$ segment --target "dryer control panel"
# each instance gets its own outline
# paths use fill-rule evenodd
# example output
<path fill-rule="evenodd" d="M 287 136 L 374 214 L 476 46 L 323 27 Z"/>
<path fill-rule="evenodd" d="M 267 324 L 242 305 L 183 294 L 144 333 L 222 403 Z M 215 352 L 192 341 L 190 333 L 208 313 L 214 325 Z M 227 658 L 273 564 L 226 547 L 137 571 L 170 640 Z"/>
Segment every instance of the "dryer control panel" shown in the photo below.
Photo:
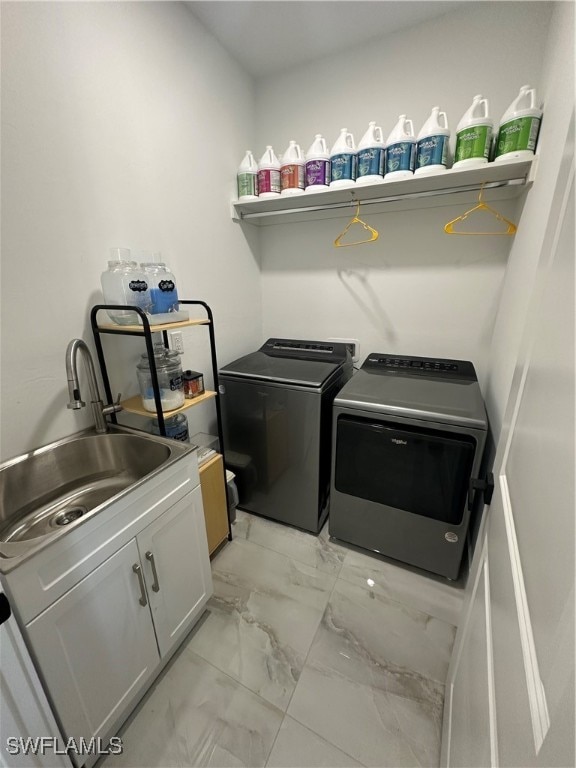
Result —
<path fill-rule="evenodd" d="M 469 361 L 420 357 L 396 356 L 383 353 L 370 353 L 361 368 L 369 373 L 402 374 L 414 374 L 422 376 L 447 377 L 477 381 L 474 365 Z"/>

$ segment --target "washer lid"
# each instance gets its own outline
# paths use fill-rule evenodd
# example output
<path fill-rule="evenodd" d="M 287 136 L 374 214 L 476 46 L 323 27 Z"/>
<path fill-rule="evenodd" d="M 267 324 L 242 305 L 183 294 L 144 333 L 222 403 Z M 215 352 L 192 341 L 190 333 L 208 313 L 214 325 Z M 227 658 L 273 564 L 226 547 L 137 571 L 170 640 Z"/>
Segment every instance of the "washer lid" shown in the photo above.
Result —
<path fill-rule="evenodd" d="M 350 363 L 350 357 L 344 344 L 322 342 L 281 339 L 269 339 L 259 350 L 233 361 L 218 372 L 220 376 L 267 381 L 317 388 L 321 387 L 346 362 Z"/>
<path fill-rule="evenodd" d="M 368 360 L 374 357 L 372 353 L 358 372 L 344 386 L 336 396 L 334 405 L 357 409 L 364 411 L 449 424 L 466 426 L 487 430 L 487 418 L 481 392 L 475 375 L 470 375 L 470 363 L 466 364 L 467 375 L 460 377 L 434 368 L 428 369 L 426 375 L 402 366 L 375 370 Z"/>

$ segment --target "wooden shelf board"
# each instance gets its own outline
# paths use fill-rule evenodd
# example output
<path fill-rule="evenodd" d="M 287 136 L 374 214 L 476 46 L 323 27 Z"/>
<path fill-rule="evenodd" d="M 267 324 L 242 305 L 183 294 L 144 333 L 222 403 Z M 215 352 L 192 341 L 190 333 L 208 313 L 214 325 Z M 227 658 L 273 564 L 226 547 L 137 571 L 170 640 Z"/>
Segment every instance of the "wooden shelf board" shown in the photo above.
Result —
<path fill-rule="evenodd" d="M 222 458 L 222 454 L 217 452 L 214 456 L 212 456 L 206 461 L 199 466 L 199 473 L 201 474 L 204 472 L 214 464 L 218 462 L 218 460 Z"/>
<path fill-rule="evenodd" d="M 206 391 L 202 394 L 194 398 L 186 399 L 184 404 L 178 408 L 168 411 L 163 412 L 164 418 L 166 419 L 197 405 L 216 397 L 216 391 Z M 157 413 L 146 410 L 143 406 L 141 395 L 136 395 L 121 402 L 123 409 L 127 412 L 136 414 L 141 416 L 154 417 Z"/>
<path fill-rule="evenodd" d="M 185 327 L 211 324 L 207 318 L 201 319 L 192 319 L 171 323 L 167 323 L 154 325 L 150 325 L 150 331 L 153 333 L 164 331 L 177 330 Z M 127 331 L 132 332 L 138 332 L 144 334 L 144 330 L 143 325 L 138 324 L 134 325 L 121 325 L 114 323 L 97 323 L 100 330 L 114 331 L 120 334 Z"/>

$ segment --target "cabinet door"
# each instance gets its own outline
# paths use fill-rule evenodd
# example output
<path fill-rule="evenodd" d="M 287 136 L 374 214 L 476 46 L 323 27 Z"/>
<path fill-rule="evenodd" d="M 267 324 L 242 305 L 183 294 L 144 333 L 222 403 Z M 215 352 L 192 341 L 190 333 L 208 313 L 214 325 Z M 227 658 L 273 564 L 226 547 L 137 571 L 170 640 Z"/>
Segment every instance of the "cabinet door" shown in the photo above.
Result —
<path fill-rule="evenodd" d="M 181 640 L 199 616 L 212 593 L 212 582 L 200 487 L 197 487 L 138 535 L 137 541 L 145 576 L 160 653 L 163 657 Z"/>
<path fill-rule="evenodd" d="M 228 534 L 228 520 L 226 492 L 224 482 L 223 461 L 222 456 L 216 456 L 200 468 L 200 480 L 209 553 L 212 554 L 215 550 L 226 538 Z"/>
<path fill-rule="evenodd" d="M 87 739 L 107 733 L 135 699 L 160 662 L 149 608 L 145 600 L 134 565 L 139 565 L 138 547 L 133 539 L 35 619 L 26 627 L 28 638 L 63 728 L 64 736 Z"/>

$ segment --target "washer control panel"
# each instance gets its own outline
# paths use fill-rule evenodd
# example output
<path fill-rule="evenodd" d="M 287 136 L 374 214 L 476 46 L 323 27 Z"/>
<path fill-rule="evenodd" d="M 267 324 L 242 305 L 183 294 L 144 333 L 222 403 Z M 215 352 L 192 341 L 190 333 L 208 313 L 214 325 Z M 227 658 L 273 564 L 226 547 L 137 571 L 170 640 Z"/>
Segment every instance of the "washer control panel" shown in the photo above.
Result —
<path fill-rule="evenodd" d="M 344 343 L 330 343 L 318 341 L 287 339 L 272 338 L 267 340 L 260 350 L 267 355 L 273 357 L 282 357 L 314 361 L 330 362 L 338 364 L 349 360 L 349 353 Z"/>

